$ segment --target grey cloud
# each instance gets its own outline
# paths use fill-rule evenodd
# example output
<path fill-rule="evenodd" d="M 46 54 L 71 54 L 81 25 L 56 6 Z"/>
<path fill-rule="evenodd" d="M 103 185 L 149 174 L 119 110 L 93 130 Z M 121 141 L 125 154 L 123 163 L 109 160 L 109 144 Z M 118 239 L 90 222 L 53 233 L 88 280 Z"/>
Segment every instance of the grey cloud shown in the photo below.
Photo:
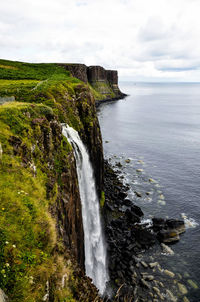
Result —
<path fill-rule="evenodd" d="M 169 67 L 171 66 L 167 67 L 168 66 L 164 67 L 157 67 L 157 70 L 165 72 L 178 72 L 197 70 L 199 69 L 199 66 L 182 67 Z"/>
<path fill-rule="evenodd" d="M 0 25 L 0 57 L 19 60 L 32 61 L 49 61 L 82 62 L 89 65 L 96 64 L 103 65 L 107 68 L 119 68 L 121 74 L 143 77 L 147 76 L 163 77 L 168 73 L 171 77 L 179 71 L 190 71 L 198 75 L 199 65 L 200 44 L 199 40 L 200 32 L 200 23 L 199 18 L 189 16 L 186 11 L 174 2 L 166 0 L 154 0 L 150 1 L 142 0 L 100 0 L 76 0 L 72 1 L 66 0 L 17 0 L 7 0 L 2 2 L 0 9 L 1 18 Z M 193 14 L 200 8 L 197 1 L 191 1 L 196 3 L 196 9 Z M 162 7 L 163 3 L 167 10 L 163 13 Z M 185 5 L 190 0 L 181 0 Z M 178 20 L 177 15 L 182 16 Z"/>
<path fill-rule="evenodd" d="M 140 30 L 138 34 L 138 39 L 142 41 L 150 41 L 166 39 L 169 35 L 170 34 L 168 30 L 165 27 L 163 23 L 161 18 L 157 16 L 156 16 L 149 18 L 147 22 Z"/>

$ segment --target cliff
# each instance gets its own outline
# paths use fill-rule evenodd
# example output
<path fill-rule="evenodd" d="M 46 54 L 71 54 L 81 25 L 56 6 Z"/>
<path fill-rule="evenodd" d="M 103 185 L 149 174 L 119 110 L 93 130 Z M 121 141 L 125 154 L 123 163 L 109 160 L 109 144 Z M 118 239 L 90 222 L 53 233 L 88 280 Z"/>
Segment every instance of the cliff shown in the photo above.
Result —
<path fill-rule="evenodd" d="M 79 79 L 85 83 L 88 84 L 91 89 L 94 96 L 97 104 L 98 104 L 102 101 L 122 98 L 126 94 L 123 94 L 120 90 L 118 86 L 118 72 L 115 70 L 107 70 L 100 66 L 91 66 L 87 67 L 86 65 L 82 64 L 67 64 L 63 63 L 61 64 L 57 64 L 62 67 L 66 70 L 70 71 L 70 72 L 74 78 L 75 77 Z"/>
<path fill-rule="evenodd" d="M 74 156 L 70 145 L 62 133 L 61 123 L 66 123 L 76 129 L 87 147 L 94 167 L 98 193 L 100 197 L 102 192 L 103 176 L 103 156 L 101 135 L 95 107 L 95 100 L 89 85 L 71 76 L 70 72 L 62 67 L 55 64 L 30 64 L 0 60 L 0 96 L 4 101 L 11 97 L 16 101 L 6 103 L 0 106 L 0 171 L 1 175 L 0 190 L 1 194 L 0 209 L 0 268 L 0 287 L 12 301 L 100 301 L 97 290 L 92 284 L 90 279 L 84 275 L 84 239 L 80 200 Z M 80 68 L 84 70 L 84 65 Z"/>

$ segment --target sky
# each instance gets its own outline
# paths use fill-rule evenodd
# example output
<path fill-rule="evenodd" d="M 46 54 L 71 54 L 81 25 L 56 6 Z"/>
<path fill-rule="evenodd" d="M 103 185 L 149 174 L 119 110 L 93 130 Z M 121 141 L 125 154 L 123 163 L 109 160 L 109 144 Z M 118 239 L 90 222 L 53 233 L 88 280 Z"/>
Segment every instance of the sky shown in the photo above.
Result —
<path fill-rule="evenodd" d="M 83 63 L 87 65 L 100 65 L 108 69 L 114 69 L 118 70 L 120 80 L 147 81 L 200 81 L 200 0 L 16 0 L 6 0 L 1 2 L 0 11 L 0 58 L 4 59 L 31 62 L 50 62 Z"/>

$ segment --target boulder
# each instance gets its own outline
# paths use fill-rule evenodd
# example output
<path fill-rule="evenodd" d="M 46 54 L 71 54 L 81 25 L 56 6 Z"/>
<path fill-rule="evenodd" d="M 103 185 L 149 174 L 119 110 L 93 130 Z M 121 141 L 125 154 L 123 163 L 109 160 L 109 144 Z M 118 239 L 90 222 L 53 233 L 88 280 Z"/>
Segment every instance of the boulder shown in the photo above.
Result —
<path fill-rule="evenodd" d="M 162 246 L 163 253 L 170 255 L 174 255 L 174 251 L 168 246 L 163 243 L 161 243 L 161 248 Z"/>
<path fill-rule="evenodd" d="M 139 192 L 135 191 L 134 193 L 135 193 L 137 197 L 142 197 L 142 194 Z"/>
<path fill-rule="evenodd" d="M 159 232 L 158 233 L 158 239 L 162 242 L 167 243 L 179 241 L 180 239 L 179 233 L 175 230 L 170 230 L 171 229 L 167 230 L 162 230 Z"/>
<path fill-rule="evenodd" d="M 132 203 L 131 210 L 131 211 L 135 213 L 137 216 L 142 217 L 144 214 L 141 209 L 141 208 L 133 204 Z"/>
<path fill-rule="evenodd" d="M 185 232 L 185 225 L 183 220 L 172 219 L 168 219 L 167 221 L 166 219 L 166 225 L 167 225 L 169 229 L 173 229 L 177 231 L 180 234 L 184 232 Z"/>
<path fill-rule="evenodd" d="M 156 232 L 161 230 L 165 228 L 166 222 L 163 218 L 154 218 L 152 219 L 153 225 L 153 230 Z"/>
<path fill-rule="evenodd" d="M 166 220 L 162 218 L 154 218 L 152 219 L 153 225 L 153 229 L 154 231 L 157 235 L 158 239 L 162 242 L 168 243 L 178 241 L 180 240 L 180 238 L 179 234 L 185 232 L 185 225 L 183 220 L 172 219 L 168 219 Z"/>
<path fill-rule="evenodd" d="M 133 223 L 140 222 L 140 218 L 132 211 L 128 209 L 127 209 L 125 213 L 126 216 L 129 222 Z"/>

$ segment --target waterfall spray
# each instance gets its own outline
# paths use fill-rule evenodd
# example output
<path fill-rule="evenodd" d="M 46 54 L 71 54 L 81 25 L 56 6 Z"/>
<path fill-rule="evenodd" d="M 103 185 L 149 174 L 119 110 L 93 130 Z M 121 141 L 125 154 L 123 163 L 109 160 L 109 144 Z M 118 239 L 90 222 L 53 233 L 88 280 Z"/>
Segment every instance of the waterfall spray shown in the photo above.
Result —
<path fill-rule="evenodd" d="M 66 125 L 63 128 L 63 134 L 69 141 L 73 148 L 74 154 L 76 161 L 76 166 L 78 178 L 82 209 L 82 214 L 84 233 L 85 261 L 85 265 L 86 275 L 92 278 L 93 282 L 99 290 L 102 295 L 105 291 L 106 283 L 108 280 L 108 274 L 106 264 L 106 249 L 102 229 L 100 217 L 99 201 L 96 190 L 95 182 L 92 165 L 91 165 L 88 153 L 77 132 L 72 128 Z"/>

